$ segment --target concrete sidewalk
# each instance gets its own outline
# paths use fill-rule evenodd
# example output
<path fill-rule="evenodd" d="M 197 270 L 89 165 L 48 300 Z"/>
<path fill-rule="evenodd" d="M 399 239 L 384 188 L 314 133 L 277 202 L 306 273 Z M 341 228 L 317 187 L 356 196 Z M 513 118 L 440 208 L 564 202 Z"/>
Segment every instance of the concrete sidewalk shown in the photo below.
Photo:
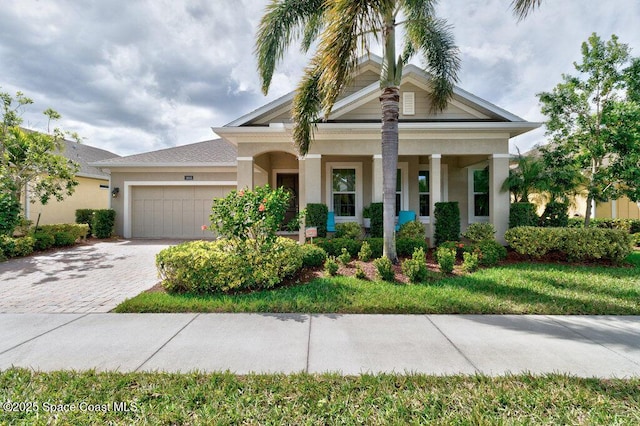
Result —
<path fill-rule="evenodd" d="M 640 317 L 601 316 L 386 315 L 223 314 L 0 314 L 0 369 L 17 366 L 46 371 L 65 369 L 85 370 L 150 371 L 160 370 L 173 372 L 229 370 L 238 374 L 280 372 L 338 372 L 346 375 L 382 372 L 408 373 L 413 372 L 439 375 L 480 373 L 491 375 L 526 372 L 541 373 L 561 372 L 584 377 L 621 377 L 640 376 Z"/>

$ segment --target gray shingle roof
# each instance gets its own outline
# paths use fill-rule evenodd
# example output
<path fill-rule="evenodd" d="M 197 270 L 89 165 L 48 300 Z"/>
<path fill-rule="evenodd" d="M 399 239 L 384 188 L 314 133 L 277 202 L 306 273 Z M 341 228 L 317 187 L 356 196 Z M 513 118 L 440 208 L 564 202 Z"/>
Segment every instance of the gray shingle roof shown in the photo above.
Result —
<path fill-rule="evenodd" d="M 97 168 L 90 165 L 89 163 L 120 157 L 118 155 L 108 151 L 81 143 L 65 140 L 65 150 L 60 153 L 67 158 L 78 163 L 80 168 L 77 174 L 80 176 L 95 177 L 103 177 L 108 180 L 108 175 Z"/>
<path fill-rule="evenodd" d="M 237 163 L 237 147 L 221 139 L 215 139 L 206 141 L 149 152 L 122 157 L 112 159 L 93 163 L 95 167 L 124 167 L 147 166 L 151 167 L 156 166 L 178 166 L 182 165 L 201 166 L 235 166 Z"/>

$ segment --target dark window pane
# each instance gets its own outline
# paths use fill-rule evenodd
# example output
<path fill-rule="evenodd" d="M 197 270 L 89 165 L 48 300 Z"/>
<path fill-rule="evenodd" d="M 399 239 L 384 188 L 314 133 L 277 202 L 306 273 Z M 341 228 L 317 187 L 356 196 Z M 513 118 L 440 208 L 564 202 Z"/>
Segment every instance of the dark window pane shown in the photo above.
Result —
<path fill-rule="evenodd" d="M 396 192 L 401 192 L 402 190 L 402 178 L 401 169 L 397 169 L 397 175 L 396 188 Z"/>
<path fill-rule="evenodd" d="M 401 209 L 401 196 L 400 194 L 396 194 L 395 211 L 395 215 L 398 216 Z"/>
<path fill-rule="evenodd" d="M 333 192 L 355 192 L 356 173 L 355 169 L 333 169 Z"/>
<path fill-rule="evenodd" d="M 334 211 L 336 216 L 356 216 L 355 201 L 355 194 L 334 194 L 333 198 L 334 204 L 333 202 Z"/>
<path fill-rule="evenodd" d="M 421 194 L 420 197 L 420 216 L 430 216 L 430 198 L 429 194 Z"/>
<path fill-rule="evenodd" d="M 487 193 L 489 192 L 489 174 L 488 170 L 485 169 L 481 170 L 475 170 L 473 173 L 473 178 L 474 180 L 473 184 L 474 192 L 478 192 Z"/>
<path fill-rule="evenodd" d="M 429 189 L 429 171 L 420 171 L 419 174 L 419 192 L 430 192 Z"/>
<path fill-rule="evenodd" d="M 489 216 L 489 194 L 474 194 L 474 216 Z"/>

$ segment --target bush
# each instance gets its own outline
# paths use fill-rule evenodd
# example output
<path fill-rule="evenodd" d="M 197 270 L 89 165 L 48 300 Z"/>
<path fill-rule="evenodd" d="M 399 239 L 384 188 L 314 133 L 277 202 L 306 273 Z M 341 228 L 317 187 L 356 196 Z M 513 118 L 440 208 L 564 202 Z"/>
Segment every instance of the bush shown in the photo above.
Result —
<path fill-rule="evenodd" d="M 439 267 L 442 272 L 448 274 L 452 272 L 454 267 L 456 255 L 456 250 L 444 247 L 439 247 L 436 252 L 436 256 Z"/>
<path fill-rule="evenodd" d="M 318 267 L 323 265 L 327 257 L 327 254 L 322 248 L 312 244 L 305 244 L 301 246 L 302 260 L 302 267 Z"/>
<path fill-rule="evenodd" d="M 346 238 L 351 239 L 362 240 L 364 236 L 362 229 L 359 223 L 355 222 L 336 223 L 336 229 L 335 238 Z"/>
<path fill-rule="evenodd" d="M 415 238 L 396 238 L 396 251 L 398 256 L 407 257 L 411 256 L 416 249 L 421 249 L 425 252 L 428 248 L 428 245 L 423 237 L 419 237 Z"/>
<path fill-rule="evenodd" d="M 76 241 L 75 235 L 70 232 L 61 231 L 53 233 L 54 241 L 54 246 L 59 247 L 65 247 L 74 245 Z"/>
<path fill-rule="evenodd" d="M 326 260 L 324 264 L 324 270 L 326 275 L 329 276 L 334 276 L 337 274 L 339 267 L 338 263 L 336 261 L 335 257 L 331 256 L 326 259 Z"/>
<path fill-rule="evenodd" d="M 369 245 L 371 249 L 371 254 L 370 259 L 374 259 L 377 258 L 382 257 L 383 251 L 383 238 L 368 238 L 364 240 L 369 244 Z"/>
<path fill-rule="evenodd" d="M 11 257 L 26 256 L 30 254 L 33 253 L 34 249 L 35 239 L 29 236 L 23 236 L 25 237 L 16 238 L 12 253 L 11 252 Z"/>
<path fill-rule="evenodd" d="M 640 246 L 640 232 L 638 233 L 636 233 L 632 234 L 633 240 L 634 238 L 635 244 L 636 246 Z"/>
<path fill-rule="evenodd" d="M 372 251 L 370 245 L 368 241 L 364 241 L 366 242 L 363 242 L 360 250 L 358 254 L 358 258 L 360 261 L 367 262 L 372 258 Z"/>
<path fill-rule="evenodd" d="M 89 229 L 88 225 L 84 224 L 50 224 L 48 225 L 40 225 L 32 232 L 40 232 L 47 233 L 53 236 L 56 233 L 61 232 L 65 232 L 71 234 L 74 238 L 74 242 L 81 238 L 86 238 Z"/>
<path fill-rule="evenodd" d="M 356 257 L 361 247 L 362 242 L 357 240 L 350 239 L 344 238 L 336 238 L 328 239 L 318 238 L 314 240 L 315 244 L 325 250 L 328 256 L 338 256 L 342 253 L 342 249 L 346 248 L 349 253 L 352 257 Z"/>
<path fill-rule="evenodd" d="M 618 264 L 632 251 L 632 236 L 625 231 L 613 229 L 589 228 L 548 228 L 520 227 L 508 230 L 505 237 L 510 246 L 518 253 L 532 257 L 538 258 L 550 252 L 557 252 L 573 261 L 608 260 Z"/>
<path fill-rule="evenodd" d="M 495 240 L 485 240 L 473 244 L 465 248 L 466 252 L 477 254 L 478 258 L 479 264 L 483 266 L 495 266 L 500 261 L 506 258 L 507 254 L 507 249 Z"/>
<path fill-rule="evenodd" d="M 422 282 L 426 280 L 428 275 L 428 271 L 425 260 L 425 251 L 421 248 L 417 248 L 413 253 L 411 259 L 405 260 L 402 264 L 402 270 L 405 275 L 409 278 L 410 282 L 415 283 Z"/>
<path fill-rule="evenodd" d="M 551 202 L 546 205 L 543 215 L 539 218 L 539 225 L 543 227 L 567 227 L 569 218 L 568 215 L 568 204 L 564 203 L 556 202 Z"/>
<path fill-rule="evenodd" d="M 9 187 L 4 185 L 0 185 L 0 234 L 5 235 L 11 235 L 18 224 L 20 220 L 21 205 L 14 195 L 13 191 L 11 191 Z"/>
<path fill-rule="evenodd" d="M 216 241 L 193 241 L 170 247 L 161 251 L 156 257 L 156 263 L 164 288 L 170 292 L 186 292 L 198 294 L 209 294 L 221 292 L 232 292 L 272 288 L 287 278 L 295 275 L 302 268 L 303 257 L 301 247 L 293 240 L 279 237 L 264 251 L 256 250 L 255 242 L 251 241 L 220 239 Z"/>
<path fill-rule="evenodd" d="M 539 219 L 536 212 L 536 207 L 533 203 L 525 202 L 521 202 L 519 203 L 513 203 L 510 205 L 509 222 L 509 228 L 517 227 L 522 226 L 537 226 Z"/>
<path fill-rule="evenodd" d="M 478 253 L 472 252 L 464 252 L 463 255 L 463 262 L 462 267 L 463 271 L 471 273 L 477 270 L 479 266 L 479 258 Z"/>
<path fill-rule="evenodd" d="M 32 233 L 32 236 L 34 240 L 34 250 L 45 250 L 50 248 L 54 245 L 55 239 L 53 235 L 47 232 L 40 231 Z"/>
<path fill-rule="evenodd" d="M 376 202 L 378 203 L 371 203 L 370 207 L 371 217 L 371 221 L 370 236 L 374 238 L 383 238 L 383 203 Z"/>
<path fill-rule="evenodd" d="M 630 220 L 630 233 L 635 234 L 640 233 L 640 220 L 639 220 L 634 219 Z"/>
<path fill-rule="evenodd" d="M 103 209 L 101 210 L 95 210 L 94 212 L 92 224 L 92 232 L 95 237 L 103 239 L 106 238 L 110 238 L 113 234 L 114 229 L 116 212 L 112 209 Z"/>
<path fill-rule="evenodd" d="M 411 238 L 420 238 L 424 240 L 426 237 L 426 231 L 424 226 L 421 222 L 417 221 L 411 221 L 402 225 L 396 235 L 396 239 Z"/>
<path fill-rule="evenodd" d="M 474 243 L 487 240 L 494 240 L 494 236 L 496 232 L 495 227 L 490 223 L 473 223 L 469 225 L 467 231 L 462 235 L 467 239 Z"/>
<path fill-rule="evenodd" d="M 92 236 L 92 225 L 93 219 L 94 209 L 77 209 L 75 213 L 75 222 L 78 224 L 85 224 L 89 227 L 88 229 L 87 236 Z"/>
<path fill-rule="evenodd" d="M 435 204 L 434 216 L 435 220 L 435 233 L 434 231 L 435 245 L 437 246 L 446 241 L 455 241 L 459 240 L 460 232 L 460 214 L 458 202 L 439 202 Z"/>
<path fill-rule="evenodd" d="M 328 216 L 328 207 L 324 204 L 310 203 L 312 204 L 307 204 L 306 211 L 305 222 L 305 226 L 310 227 L 317 227 L 318 232 L 318 236 L 324 238 L 327 236 L 327 228 L 326 228 Z"/>
<path fill-rule="evenodd" d="M 623 230 L 627 232 L 631 232 L 631 221 L 624 219 L 609 219 L 605 218 L 603 219 L 599 218 L 595 218 L 590 220 L 589 227 L 601 228 L 606 229 L 618 229 Z"/>
<path fill-rule="evenodd" d="M 451 250 L 455 252 L 457 258 L 462 258 L 464 244 L 458 241 L 446 241 L 439 245 L 438 248 L 445 248 Z M 437 263 L 438 259 L 437 256 L 438 252 L 437 250 L 436 250 L 433 255 L 434 255 L 434 259 Z"/>
<path fill-rule="evenodd" d="M 391 282 L 395 281 L 395 275 L 392 262 L 386 257 L 381 257 L 374 260 L 373 264 L 376 268 L 376 274 L 378 278 L 384 281 Z"/>
<path fill-rule="evenodd" d="M 351 260 L 351 256 L 345 247 L 341 249 L 341 253 L 337 258 L 337 260 L 342 264 L 346 266 Z"/>
<path fill-rule="evenodd" d="M 361 264 L 357 262 L 355 272 L 354 274 L 355 278 L 363 280 L 367 278 L 364 270 L 363 269 Z"/>
<path fill-rule="evenodd" d="M 0 234 L 0 252 L 3 260 L 7 258 L 11 257 L 15 247 L 15 238 L 4 234 Z"/>

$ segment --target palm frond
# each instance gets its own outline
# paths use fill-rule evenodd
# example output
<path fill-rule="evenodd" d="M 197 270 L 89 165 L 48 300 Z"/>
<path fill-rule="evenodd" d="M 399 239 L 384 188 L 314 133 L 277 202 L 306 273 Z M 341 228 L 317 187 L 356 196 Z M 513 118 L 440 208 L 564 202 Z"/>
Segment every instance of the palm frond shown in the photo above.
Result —
<path fill-rule="evenodd" d="M 460 68 L 459 50 L 454 41 L 450 26 L 443 20 L 432 17 L 419 17 L 408 20 L 406 24 L 405 43 L 411 46 L 403 51 L 407 54 L 421 52 L 424 56 L 426 71 L 430 73 L 432 77 L 431 82 L 434 100 L 432 106 L 435 111 L 440 111 L 446 107 L 447 101 L 452 95 L 454 86 L 458 79 L 458 72 Z"/>
<path fill-rule="evenodd" d="M 304 38 L 303 47 L 309 48 L 313 36 L 318 34 L 323 24 L 322 19 L 326 5 L 325 0 L 272 0 L 268 6 L 261 20 L 256 37 L 255 53 L 257 57 L 258 69 L 262 83 L 262 92 L 267 94 L 277 62 L 281 60 L 289 45 L 300 36 Z"/>
<path fill-rule="evenodd" d="M 529 13 L 533 11 L 535 8 L 540 6 L 543 0 L 513 0 L 511 3 L 511 7 L 512 7 L 515 15 L 521 20 L 527 17 Z"/>
<path fill-rule="evenodd" d="M 321 103 L 321 92 L 319 84 L 320 75 L 322 71 L 316 58 L 314 58 L 309 66 L 305 69 L 305 73 L 297 88 L 295 96 L 293 100 L 292 117 L 294 125 L 293 128 L 293 141 L 300 155 L 307 155 L 313 136 L 313 130 L 319 114 Z"/>

